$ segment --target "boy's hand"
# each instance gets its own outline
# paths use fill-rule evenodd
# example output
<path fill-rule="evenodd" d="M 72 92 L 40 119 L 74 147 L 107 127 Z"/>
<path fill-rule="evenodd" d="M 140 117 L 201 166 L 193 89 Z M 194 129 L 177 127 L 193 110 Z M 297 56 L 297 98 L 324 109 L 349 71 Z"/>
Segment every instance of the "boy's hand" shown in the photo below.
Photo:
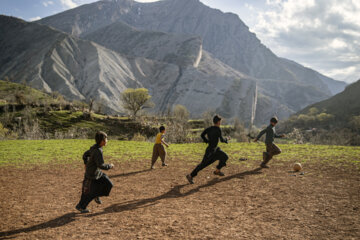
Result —
<path fill-rule="evenodd" d="M 169 146 L 169 144 L 166 144 L 167 149 Z"/>
<path fill-rule="evenodd" d="M 257 142 L 259 140 L 256 138 L 255 137 L 254 142 Z"/>
<path fill-rule="evenodd" d="M 114 168 L 114 164 L 111 163 L 110 165 L 110 169 Z"/>
<path fill-rule="evenodd" d="M 287 136 L 284 134 L 281 135 L 282 139 L 283 138 Z"/>

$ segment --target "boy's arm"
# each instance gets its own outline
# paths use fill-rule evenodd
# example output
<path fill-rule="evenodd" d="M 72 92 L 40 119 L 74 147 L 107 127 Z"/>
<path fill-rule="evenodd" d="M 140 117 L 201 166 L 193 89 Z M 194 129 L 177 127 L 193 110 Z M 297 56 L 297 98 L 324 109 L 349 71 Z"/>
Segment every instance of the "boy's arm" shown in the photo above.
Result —
<path fill-rule="evenodd" d="M 164 141 L 164 139 L 161 140 L 161 141 L 165 146 L 169 147 L 169 144 Z"/>
<path fill-rule="evenodd" d="M 98 168 L 105 170 L 109 170 L 109 169 L 113 168 L 113 164 L 105 164 L 104 162 L 102 152 L 101 154 L 100 150 L 95 150 L 93 154 L 94 154 L 95 161 Z"/>
<path fill-rule="evenodd" d="M 285 134 L 283 134 L 279 135 L 275 133 L 274 136 L 276 138 L 281 138 L 285 137 Z"/>
<path fill-rule="evenodd" d="M 262 135 L 266 133 L 267 129 L 268 128 L 266 128 L 262 130 L 255 139 L 254 142 L 255 142 L 259 139 L 260 139 Z"/>
<path fill-rule="evenodd" d="M 209 143 L 209 141 L 205 136 L 207 133 L 207 129 L 206 129 L 201 133 L 201 137 L 205 143 Z"/>
<path fill-rule="evenodd" d="M 90 150 L 86 150 L 88 151 L 84 152 L 83 157 L 84 164 L 86 165 L 90 157 Z"/>
<path fill-rule="evenodd" d="M 220 137 L 219 137 L 221 142 L 226 143 L 228 143 L 228 139 L 226 138 L 224 139 L 222 135 L 221 128 L 220 131 Z"/>

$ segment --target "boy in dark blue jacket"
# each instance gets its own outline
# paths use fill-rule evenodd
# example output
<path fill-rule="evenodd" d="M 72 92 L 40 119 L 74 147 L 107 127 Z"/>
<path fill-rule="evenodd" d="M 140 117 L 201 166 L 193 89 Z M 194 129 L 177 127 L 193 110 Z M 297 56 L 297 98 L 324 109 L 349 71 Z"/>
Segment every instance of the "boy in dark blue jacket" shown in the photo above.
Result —
<path fill-rule="evenodd" d="M 281 149 L 275 144 L 272 142 L 274 142 L 274 138 L 282 138 L 286 136 L 284 135 L 280 135 L 276 134 L 275 127 L 278 122 L 278 118 L 274 117 L 270 119 L 270 125 L 259 133 L 257 137 L 255 138 L 254 142 L 258 141 L 262 135 L 266 133 L 266 137 L 265 141 L 266 147 L 266 152 L 263 152 L 263 162 L 259 165 L 263 168 L 268 168 L 267 163 L 271 160 L 274 155 L 277 155 L 281 153 Z"/>

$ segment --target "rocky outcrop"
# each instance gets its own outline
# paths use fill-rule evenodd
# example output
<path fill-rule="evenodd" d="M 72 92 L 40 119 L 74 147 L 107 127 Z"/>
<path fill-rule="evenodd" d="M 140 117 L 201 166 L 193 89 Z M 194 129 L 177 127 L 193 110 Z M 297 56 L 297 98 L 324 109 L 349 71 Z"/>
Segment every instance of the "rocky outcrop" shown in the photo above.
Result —
<path fill-rule="evenodd" d="M 143 57 L 155 60 L 176 64 L 183 67 L 190 66 L 197 67 L 200 61 L 202 53 L 202 41 L 200 37 L 196 36 L 178 35 L 161 32 L 151 31 L 140 31 L 120 21 L 119 21 L 102 28 L 83 36 L 83 38 L 90 40 L 117 52 L 130 56 Z"/>

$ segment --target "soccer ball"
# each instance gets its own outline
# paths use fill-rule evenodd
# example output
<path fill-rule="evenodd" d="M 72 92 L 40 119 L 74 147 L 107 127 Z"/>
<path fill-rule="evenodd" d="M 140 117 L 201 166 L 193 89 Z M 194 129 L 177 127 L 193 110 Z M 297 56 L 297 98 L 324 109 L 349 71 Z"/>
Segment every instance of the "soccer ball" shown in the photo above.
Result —
<path fill-rule="evenodd" d="M 303 168 L 302 167 L 300 163 L 295 163 L 293 166 L 293 170 L 295 171 L 299 171 Z"/>

